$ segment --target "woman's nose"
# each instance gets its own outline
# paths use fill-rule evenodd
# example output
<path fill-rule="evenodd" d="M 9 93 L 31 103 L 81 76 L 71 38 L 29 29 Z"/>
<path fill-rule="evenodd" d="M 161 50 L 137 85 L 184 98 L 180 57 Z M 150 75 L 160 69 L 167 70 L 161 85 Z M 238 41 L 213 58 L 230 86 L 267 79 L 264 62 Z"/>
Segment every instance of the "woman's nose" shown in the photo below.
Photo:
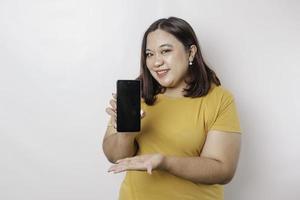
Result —
<path fill-rule="evenodd" d="M 155 62 L 154 63 L 155 67 L 158 67 L 162 65 L 163 63 L 163 59 L 161 55 L 156 55 L 155 58 Z"/>

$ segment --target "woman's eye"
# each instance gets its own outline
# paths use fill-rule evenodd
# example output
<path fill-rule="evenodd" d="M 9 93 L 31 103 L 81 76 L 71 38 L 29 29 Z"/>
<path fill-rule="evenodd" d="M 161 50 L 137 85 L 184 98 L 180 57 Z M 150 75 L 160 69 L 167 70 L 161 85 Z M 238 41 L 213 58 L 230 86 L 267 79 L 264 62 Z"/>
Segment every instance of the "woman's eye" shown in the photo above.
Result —
<path fill-rule="evenodd" d="M 149 57 L 153 55 L 150 53 L 146 53 L 146 57 Z"/>
<path fill-rule="evenodd" d="M 160 53 L 164 54 L 170 51 L 169 49 L 165 50 L 161 50 L 163 51 Z"/>

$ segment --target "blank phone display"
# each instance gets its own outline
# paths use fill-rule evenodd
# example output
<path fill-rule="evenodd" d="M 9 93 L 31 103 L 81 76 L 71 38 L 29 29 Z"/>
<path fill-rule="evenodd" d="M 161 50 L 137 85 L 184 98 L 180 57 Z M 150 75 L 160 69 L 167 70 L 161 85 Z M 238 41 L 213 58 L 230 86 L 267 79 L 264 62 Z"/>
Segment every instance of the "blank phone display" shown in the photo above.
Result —
<path fill-rule="evenodd" d="M 117 83 L 117 131 L 120 132 L 135 132 L 140 131 L 140 119 L 141 121 L 140 112 L 141 103 L 140 90 L 140 81 L 138 80 L 118 80 Z"/>

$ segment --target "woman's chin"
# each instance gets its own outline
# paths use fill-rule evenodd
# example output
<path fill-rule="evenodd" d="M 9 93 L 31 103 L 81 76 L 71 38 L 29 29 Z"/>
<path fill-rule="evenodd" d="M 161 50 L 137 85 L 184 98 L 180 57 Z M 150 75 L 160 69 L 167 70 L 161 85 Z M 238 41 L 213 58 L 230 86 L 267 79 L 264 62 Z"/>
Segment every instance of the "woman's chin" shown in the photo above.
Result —
<path fill-rule="evenodd" d="M 171 87 L 172 84 L 170 83 L 172 82 L 160 81 L 159 80 L 159 84 L 164 87 Z"/>
<path fill-rule="evenodd" d="M 160 78 L 156 76 L 155 79 L 162 87 L 172 87 L 173 83 L 173 81 L 171 77 L 166 77 Z"/>

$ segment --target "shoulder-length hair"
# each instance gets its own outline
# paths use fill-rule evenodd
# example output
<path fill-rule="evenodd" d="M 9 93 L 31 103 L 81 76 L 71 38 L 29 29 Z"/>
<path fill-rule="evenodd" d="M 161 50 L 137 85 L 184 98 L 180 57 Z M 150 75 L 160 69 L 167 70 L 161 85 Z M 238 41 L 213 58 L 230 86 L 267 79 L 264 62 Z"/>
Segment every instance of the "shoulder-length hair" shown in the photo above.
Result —
<path fill-rule="evenodd" d="M 141 52 L 140 69 L 140 74 L 137 79 L 141 81 L 141 94 L 146 104 L 151 105 L 155 104 L 156 96 L 157 94 L 165 91 L 166 89 L 157 82 L 152 76 L 149 70 L 146 65 L 146 52 L 147 38 L 148 34 L 158 29 L 165 31 L 171 34 L 177 38 L 184 46 L 187 52 L 189 50 L 191 45 L 195 45 L 197 49 L 192 65 L 188 67 L 188 73 L 189 79 L 185 80 L 188 86 L 184 90 L 185 94 L 183 95 L 186 97 L 198 97 L 205 96 L 209 91 L 213 82 L 215 85 L 221 85 L 220 81 L 213 70 L 212 71 L 204 61 L 201 53 L 199 43 L 195 33 L 191 26 L 184 20 L 176 17 L 169 17 L 160 19 L 151 24 L 144 34 L 142 42 Z"/>

